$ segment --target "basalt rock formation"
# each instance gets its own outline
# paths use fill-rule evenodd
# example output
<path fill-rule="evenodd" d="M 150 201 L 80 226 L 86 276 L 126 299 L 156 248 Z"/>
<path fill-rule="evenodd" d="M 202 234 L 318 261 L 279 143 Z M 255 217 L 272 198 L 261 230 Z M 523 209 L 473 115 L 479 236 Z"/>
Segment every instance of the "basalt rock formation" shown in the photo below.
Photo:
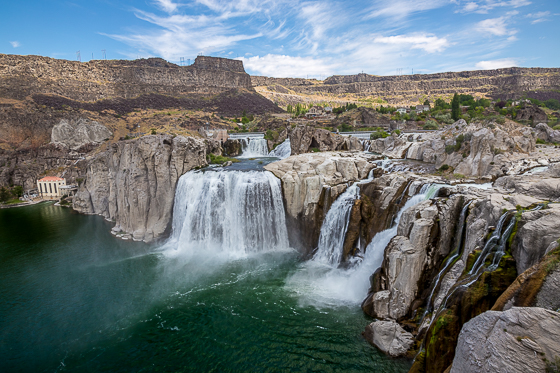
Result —
<path fill-rule="evenodd" d="M 315 151 L 329 151 L 362 150 L 363 146 L 357 138 L 347 137 L 335 134 L 327 130 L 304 125 L 300 125 L 291 130 L 289 135 L 292 152 L 291 154 L 295 155 Z"/>
<path fill-rule="evenodd" d="M 348 187 L 348 183 L 365 179 L 375 166 L 368 161 L 371 157 L 356 153 L 323 152 L 297 155 L 265 166 L 266 170 L 270 171 L 281 180 L 286 211 L 286 217 L 290 239 L 290 244 L 308 253 L 316 247 L 322 223 L 325 215 L 333 201 Z"/>
<path fill-rule="evenodd" d="M 71 149 L 76 150 L 85 145 L 97 145 L 107 140 L 112 136 L 112 132 L 105 126 L 97 122 L 81 118 L 76 121 L 61 120 L 58 124 L 53 127 L 51 138 L 51 142 L 57 144 L 61 144 Z"/>
<path fill-rule="evenodd" d="M 477 94 L 495 98 L 510 99 L 520 98 L 525 92 L 531 97 L 538 94 L 540 99 L 553 98 L 554 91 L 560 89 L 560 68 L 520 68 L 514 67 L 494 70 L 487 70 L 391 76 L 379 76 L 364 74 L 341 76 L 331 76 L 322 81 L 303 79 L 280 79 L 261 77 L 251 77 L 252 85 L 256 87 L 262 86 L 269 87 L 283 87 L 293 94 L 300 94 L 306 96 L 326 94 L 333 96 L 347 97 L 346 100 L 352 100 L 347 96 L 380 98 L 391 104 L 403 102 L 416 102 L 423 97 L 430 97 L 434 99 L 443 95 L 451 95 L 457 92 L 467 94 Z M 279 89 L 270 89 L 271 92 Z M 276 99 L 271 95 L 271 100 Z"/>
<path fill-rule="evenodd" d="M 155 135 L 146 136 L 136 140 L 122 141 L 115 144 L 89 161 L 87 167 L 86 180 L 81 186 L 73 201 L 73 208 L 77 211 L 88 214 L 98 214 L 115 223 L 113 233 L 122 237 L 137 240 L 151 241 L 164 233 L 170 223 L 176 185 L 179 177 L 191 169 L 206 165 L 206 145 L 202 140 L 181 136 Z"/>

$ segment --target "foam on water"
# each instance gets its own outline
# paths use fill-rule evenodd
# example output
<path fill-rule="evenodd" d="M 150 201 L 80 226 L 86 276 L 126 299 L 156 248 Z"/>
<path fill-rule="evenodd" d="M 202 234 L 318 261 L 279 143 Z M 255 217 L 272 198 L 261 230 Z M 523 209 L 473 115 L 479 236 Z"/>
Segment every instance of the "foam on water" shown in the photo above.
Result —
<path fill-rule="evenodd" d="M 267 140 L 262 137 L 250 137 L 246 138 L 238 139 L 241 143 L 242 154 L 238 158 L 246 158 L 267 157 L 269 153 L 268 151 Z"/>
<path fill-rule="evenodd" d="M 284 159 L 290 156 L 291 154 L 291 144 L 289 138 L 288 138 L 274 149 L 267 155 L 270 157 L 274 157 L 282 159 Z"/>

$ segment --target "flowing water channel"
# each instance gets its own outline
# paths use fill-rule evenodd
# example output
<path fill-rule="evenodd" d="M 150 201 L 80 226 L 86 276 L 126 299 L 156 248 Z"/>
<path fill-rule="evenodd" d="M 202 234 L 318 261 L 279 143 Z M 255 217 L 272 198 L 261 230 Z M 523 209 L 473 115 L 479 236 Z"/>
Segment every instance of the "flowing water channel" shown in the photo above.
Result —
<path fill-rule="evenodd" d="M 319 292 L 329 293 L 328 273 L 322 268 L 322 282 L 317 282 L 318 274 L 306 269 L 297 252 L 288 247 L 278 181 L 267 172 L 256 170 L 258 162 L 242 163 L 229 170 L 218 169 L 186 173 L 178 184 L 172 235 L 164 242 L 151 245 L 117 239 L 110 234 L 112 224 L 97 216 L 87 216 L 47 203 L 27 207 L 0 210 L 0 372 L 51 372 L 222 371 L 229 372 L 262 371 L 355 371 L 406 372 L 410 366 L 410 361 L 389 359 L 366 342 L 360 334 L 371 320 L 362 314 L 359 303 L 366 293 L 351 300 L 332 297 L 327 303 L 317 298 L 317 287 L 324 286 Z M 367 275 L 363 270 L 365 283 L 358 286 L 367 288 Z"/>

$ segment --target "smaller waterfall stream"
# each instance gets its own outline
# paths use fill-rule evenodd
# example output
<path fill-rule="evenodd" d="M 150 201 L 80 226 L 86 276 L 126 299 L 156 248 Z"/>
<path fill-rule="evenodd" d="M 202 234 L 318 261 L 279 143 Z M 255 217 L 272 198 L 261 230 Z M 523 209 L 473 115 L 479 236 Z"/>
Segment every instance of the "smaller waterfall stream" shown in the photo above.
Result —
<path fill-rule="evenodd" d="M 267 155 L 270 157 L 274 157 L 282 159 L 284 159 L 290 156 L 291 154 L 291 145 L 290 140 L 289 138 L 280 144 Z"/>
<path fill-rule="evenodd" d="M 348 224 L 349 215 L 353 202 L 359 195 L 357 190 L 358 184 L 355 184 L 338 197 L 329 210 L 322 227 L 317 251 L 312 259 L 302 264 L 299 270 L 286 280 L 286 287 L 302 295 L 301 301 L 319 305 L 330 304 L 336 305 L 345 304 L 360 304 L 369 287 L 369 278 L 382 263 L 385 249 L 391 240 L 397 233 L 398 224 L 404 211 L 426 199 L 426 195 L 432 195 L 439 189 L 439 185 L 424 185 L 419 192 L 408 200 L 399 212 L 392 227 L 376 234 L 365 250 L 364 258 L 353 266 L 345 268 L 339 266 L 342 253 L 342 248 Z M 334 227 L 339 227 L 337 231 Z"/>
<path fill-rule="evenodd" d="M 268 150 L 267 140 L 261 137 L 249 137 L 240 139 L 241 144 L 242 154 L 238 157 L 242 158 L 246 158 L 267 157 L 269 153 Z"/>

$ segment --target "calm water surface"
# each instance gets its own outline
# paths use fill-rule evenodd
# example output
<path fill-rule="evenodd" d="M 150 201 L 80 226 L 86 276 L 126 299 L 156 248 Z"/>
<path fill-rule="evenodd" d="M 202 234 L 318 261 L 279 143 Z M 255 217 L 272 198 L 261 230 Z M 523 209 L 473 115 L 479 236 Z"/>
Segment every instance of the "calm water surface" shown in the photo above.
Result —
<path fill-rule="evenodd" d="M 46 203 L 29 207 L 0 210 L 0 372 L 179 372 L 202 371 L 231 372 L 254 371 L 353 371 L 406 372 L 410 366 L 409 361 L 389 359 L 362 340 L 361 332 L 368 322 L 357 305 L 319 306 L 301 300 L 305 295 L 285 286 L 286 279 L 298 269 L 299 259 L 295 252 L 265 253 L 238 260 L 227 260 L 203 251 L 187 258 L 163 252 L 155 245 L 118 240 L 108 233 L 112 225 L 100 217 L 79 215 L 70 210 Z"/>

